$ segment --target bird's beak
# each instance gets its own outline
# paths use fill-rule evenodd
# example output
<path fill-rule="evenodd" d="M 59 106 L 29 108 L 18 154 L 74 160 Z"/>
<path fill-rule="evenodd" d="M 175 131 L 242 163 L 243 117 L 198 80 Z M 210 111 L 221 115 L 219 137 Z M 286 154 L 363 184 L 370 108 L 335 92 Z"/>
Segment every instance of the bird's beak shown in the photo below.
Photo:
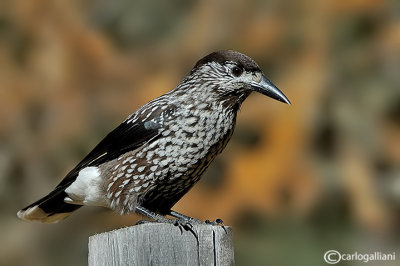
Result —
<path fill-rule="evenodd" d="M 257 83 L 258 82 L 251 83 L 251 86 L 253 90 L 261 93 L 272 98 L 290 105 L 291 104 L 287 97 L 269 80 L 263 75 L 262 76 L 261 81 Z"/>

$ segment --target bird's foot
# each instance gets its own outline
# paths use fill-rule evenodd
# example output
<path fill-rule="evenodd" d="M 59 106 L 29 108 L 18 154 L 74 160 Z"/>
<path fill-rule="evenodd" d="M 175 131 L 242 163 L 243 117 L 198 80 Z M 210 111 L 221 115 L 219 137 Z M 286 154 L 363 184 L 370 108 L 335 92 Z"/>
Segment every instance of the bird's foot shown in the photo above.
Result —
<path fill-rule="evenodd" d="M 181 220 L 184 220 L 190 223 L 195 224 L 203 224 L 203 222 L 197 219 L 180 213 L 172 210 L 170 210 L 169 215 L 173 217 L 177 218 Z"/>
<path fill-rule="evenodd" d="M 212 222 L 208 220 L 207 220 L 203 223 L 215 226 L 221 226 L 225 232 L 226 233 L 227 233 L 223 220 L 219 218 L 218 218 L 213 221 Z"/>
<path fill-rule="evenodd" d="M 215 220 L 211 222 L 212 221 L 207 220 L 203 222 L 197 219 L 180 213 L 172 210 L 170 210 L 169 215 L 170 215 L 176 218 L 187 221 L 188 222 L 194 224 L 200 224 L 215 225 L 215 226 L 219 225 L 224 226 L 224 223 L 222 219 L 218 218 Z"/>
<path fill-rule="evenodd" d="M 188 220 L 184 219 L 170 219 L 171 223 L 179 228 L 181 232 L 181 234 L 183 233 L 183 229 L 187 231 L 190 231 L 196 238 L 197 240 L 197 234 L 194 230 L 192 222 Z"/>
<path fill-rule="evenodd" d="M 177 220 L 186 221 L 184 222 L 189 223 L 193 225 L 200 225 L 205 223 L 200 220 L 192 217 L 188 217 L 186 218 L 177 218 Z"/>
<path fill-rule="evenodd" d="M 172 216 L 178 218 L 176 219 L 169 219 L 164 216 L 157 213 L 151 211 L 141 206 L 137 206 L 136 208 L 136 212 L 137 212 L 148 217 L 152 219 L 156 222 L 163 223 L 167 223 L 172 224 L 176 226 L 180 229 L 181 233 L 183 233 L 183 229 L 187 231 L 189 231 L 198 239 L 197 233 L 195 232 L 193 228 L 193 224 L 197 223 L 197 221 L 201 223 L 199 220 L 177 213 L 177 215 L 172 211 L 173 214 L 169 214 Z M 138 222 L 138 224 L 148 223 L 153 221 L 143 220 Z"/>
<path fill-rule="evenodd" d="M 219 225 L 224 227 L 224 223 L 222 219 L 218 218 L 216 219 L 215 220 L 211 222 L 210 220 L 206 220 L 204 223 L 209 225 L 213 225 L 215 226 Z"/>

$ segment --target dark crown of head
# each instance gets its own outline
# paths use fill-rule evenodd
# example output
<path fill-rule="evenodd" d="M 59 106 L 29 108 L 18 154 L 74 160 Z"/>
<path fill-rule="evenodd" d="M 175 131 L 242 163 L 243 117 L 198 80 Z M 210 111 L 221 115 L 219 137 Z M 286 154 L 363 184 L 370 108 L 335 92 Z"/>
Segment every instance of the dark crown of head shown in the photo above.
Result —
<path fill-rule="evenodd" d="M 193 71 L 199 68 L 203 65 L 212 62 L 216 62 L 222 65 L 226 62 L 233 62 L 237 64 L 237 65 L 247 71 L 260 71 L 260 69 L 256 62 L 249 57 L 245 55 L 235 51 L 229 50 L 222 50 L 224 51 L 220 51 L 214 52 L 204 57 L 197 62 L 193 69 Z"/>

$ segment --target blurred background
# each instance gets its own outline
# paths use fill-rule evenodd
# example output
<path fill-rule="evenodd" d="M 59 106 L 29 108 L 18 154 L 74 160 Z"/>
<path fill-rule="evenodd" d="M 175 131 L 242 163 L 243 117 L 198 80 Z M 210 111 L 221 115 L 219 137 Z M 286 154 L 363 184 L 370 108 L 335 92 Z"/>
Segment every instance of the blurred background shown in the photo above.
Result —
<path fill-rule="evenodd" d="M 357 0 L 241 1 L 237 0 L 173 1 L 116 0 L 62 1 L 2 0 L 0 4 L 0 191 L 0 265 L 86 265 L 88 236 L 135 223 L 142 217 L 131 215 L 122 217 L 102 208 L 82 208 L 67 219 L 57 224 L 46 225 L 21 221 L 16 218 L 17 210 L 45 195 L 111 130 L 142 104 L 174 88 L 201 57 L 213 51 L 224 49 L 238 50 L 256 60 L 266 74 L 291 100 L 292 107 L 255 93 L 243 104 L 232 140 L 198 184 L 175 206 L 176 210 L 203 220 L 221 218 L 234 228 L 236 265 L 324 265 L 323 254 L 331 248 L 344 253 L 397 252 L 397 262 L 375 262 L 368 265 L 399 265 L 400 254 L 400 0 Z M 361 262 L 347 262 L 340 265 L 365 265 Z"/>

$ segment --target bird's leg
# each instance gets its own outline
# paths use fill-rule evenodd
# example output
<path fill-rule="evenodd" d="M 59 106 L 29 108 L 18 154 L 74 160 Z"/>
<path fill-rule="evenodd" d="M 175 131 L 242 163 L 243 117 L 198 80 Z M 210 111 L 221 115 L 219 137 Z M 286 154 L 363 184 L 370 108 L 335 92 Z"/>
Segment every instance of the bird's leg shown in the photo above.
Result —
<path fill-rule="evenodd" d="M 224 225 L 224 223 L 222 219 L 218 218 L 211 222 L 212 221 L 207 220 L 204 222 L 201 221 L 197 219 L 172 210 L 170 210 L 169 215 L 176 218 L 187 220 L 187 221 L 199 224 L 217 225 L 225 226 Z"/>
<path fill-rule="evenodd" d="M 168 214 L 173 217 L 185 220 L 189 222 L 197 223 L 198 224 L 202 224 L 203 222 L 195 218 L 188 216 L 185 215 L 181 213 L 171 210 L 170 210 Z"/>
<path fill-rule="evenodd" d="M 193 225 L 192 225 L 190 220 L 183 218 L 177 217 L 175 217 L 179 219 L 169 219 L 165 217 L 164 216 L 149 210 L 141 206 L 136 206 L 136 212 L 140 214 L 148 217 L 160 223 L 167 223 L 172 224 L 179 227 L 182 233 L 183 232 L 182 228 L 189 231 L 193 233 L 196 238 L 197 238 L 197 234 L 193 229 Z M 142 224 L 148 222 L 143 220 L 144 221 L 140 221 L 136 224 Z M 185 217 L 190 218 L 190 217 L 185 216 Z"/>
<path fill-rule="evenodd" d="M 136 212 L 142 215 L 150 218 L 160 223 L 171 223 L 171 219 L 169 219 L 165 217 L 164 216 L 157 213 L 151 211 L 141 206 L 136 206 Z"/>

